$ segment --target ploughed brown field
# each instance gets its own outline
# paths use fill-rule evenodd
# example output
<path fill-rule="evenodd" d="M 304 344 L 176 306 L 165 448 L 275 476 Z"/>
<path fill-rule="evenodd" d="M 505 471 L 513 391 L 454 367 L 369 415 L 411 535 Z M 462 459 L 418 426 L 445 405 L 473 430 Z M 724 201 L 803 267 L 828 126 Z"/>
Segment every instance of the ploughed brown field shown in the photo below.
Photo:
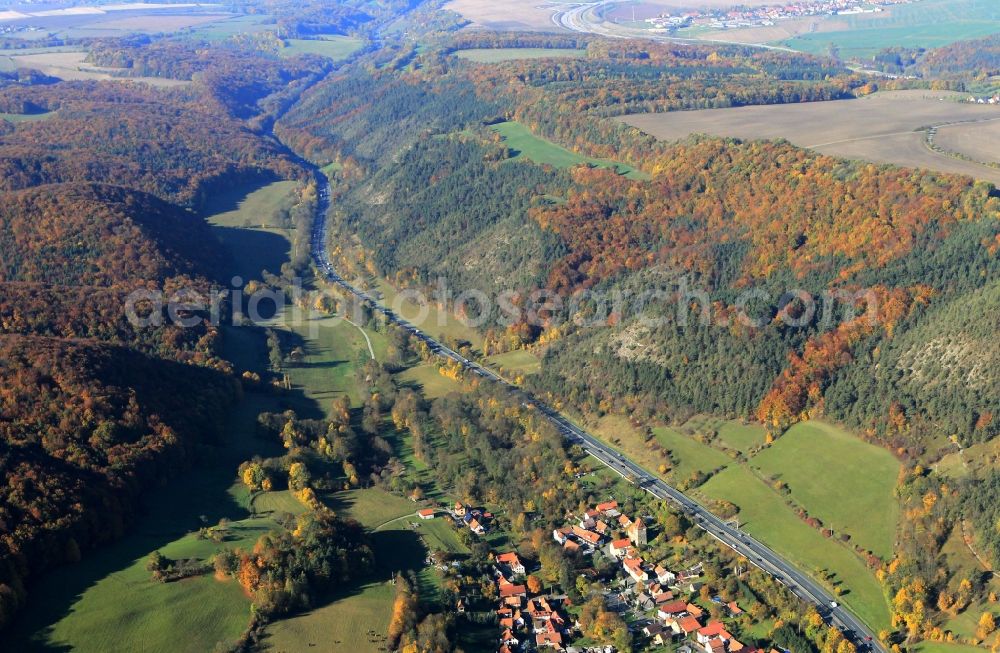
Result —
<path fill-rule="evenodd" d="M 756 106 L 624 116 L 620 119 L 662 140 L 678 140 L 694 133 L 749 139 L 784 138 L 796 145 L 831 155 L 967 175 L 1000 185 L 1000 169 L 986 164 L 1000 165 L 1000 106 L 979 105 L 961 101 L 965 94 L 917 90 L 884 92 L 858 99 L 796 104 Z M 929 146 L 926 127 L 939 127 L 933 138 L 935 146 L 954 154 L 940 153 Z"/>

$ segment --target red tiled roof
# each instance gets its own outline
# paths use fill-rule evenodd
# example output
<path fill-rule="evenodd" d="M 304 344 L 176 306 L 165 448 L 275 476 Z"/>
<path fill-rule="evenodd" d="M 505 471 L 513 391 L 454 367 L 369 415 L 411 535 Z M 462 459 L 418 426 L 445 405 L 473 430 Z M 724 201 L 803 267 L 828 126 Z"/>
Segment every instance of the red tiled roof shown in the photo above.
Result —
<path fill-rule="evenodd" d="M 611 544 L 612 547 L 619 550 L 627 549 L 630 546 L 631 542 L 628 538 L 624 538 L 613 541 Z"/>
<path fill-rule="evenodd" d="M 556 632 L 546 632 L 537 633 L 536 638 L 536 646 L 543 646 L 549 644 L 554 644 L 558 647 L 562 648 L 562 637 L 560 633 Z"/>
<path fill-rule="evenodd" d="M 710 638 L 718 636 L 726 640 L 731 639 L 732 637 L 725 628 L 723 622 L 713 621 L 706 626 L 698 630 L 698 635 Z"/>
<path fill-rule="evenodd" d="M 627 558 L 623 560 L 623 564 L 626 568 L 638 571 L 642 569 L 641 568 L 644 561 L 640 558 Z"/>
<path fill-rule="evenodd" d="M 686 603 L 683 601 L 677 601 L 663 605 L 658 609 L 666 614 L 680 614 L 687 611 Z"/>
<path fill-rule="evenodd" d="M 592 544 L 597 544 L 600 540 L 600 535 L 594 532 L 581 528 L 578 526 L 574 526 L 573 531 L 574 535 L 591 543 Z"/>
<path fill-rule="evenodd" d="M 527 594 L 526 587 L 522 585 L 504 585 L 500 587 L 500 594 L 501 598 L 504 598 L 516 596 L 523 596 Z"/>
<path fill-rule="evenodd" d="M 504 553 L 497 556 L 496 560 L 501 563 L 516 566 L 520 564 L 520 560 L 516 552 L 507 552 L 509 553 Z"/>
<path fill-rule="evenodd" d="M 428 509 L 423 509 L 418 511 L 418 515 L 423 516 L 433 515 L 435 511 L 433 508 L 426 508 Z"/>
<path fill-rule="evenodd" d="M 700 622 L 693 616 L 689 616 L 682 619 L 678 622 L 678 625 L 685 634 L 689 634 L 698 630 L 701 626 Z"/>

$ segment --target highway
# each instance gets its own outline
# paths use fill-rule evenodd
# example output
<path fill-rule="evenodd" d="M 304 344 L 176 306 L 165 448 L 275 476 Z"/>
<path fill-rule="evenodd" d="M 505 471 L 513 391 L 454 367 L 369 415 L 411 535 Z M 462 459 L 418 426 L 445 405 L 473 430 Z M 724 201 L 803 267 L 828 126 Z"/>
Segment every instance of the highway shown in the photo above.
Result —
<path fill-rule="evenodd" d="M 630 4 L 632 0 L 601 0 L 598 2 L 564 3 L 561 8 L 553 12 L 551 19 L 554 26 L 574 32 L 594 34 L 607 38 L 630 39 L 643 39 L 693 44 L 709 44 L 713 43 L 782 51 L 795 52 L 790 48 L 759 43 L 751 43 L 719 39 L 701 39 L 689 37 L 679 37 L 633 28 L 624 28 L 609 22 L 592 21 L 589 15 L 599 9 L 609 8 L 616 4 Z"/>
<path fill-rule="evenodd" d="M 327 249 L 326 217 L 330 201 L 330 182 L 318 169 L 312 167 L 319 188 L 316 218 L 311 233 L 311 254 L 318 271 L 327 279 L 355 296 L 372 309 L 425 343 L 437 355 L 457 362 L 476 375 L 503 384 L 518 393 L 526 406 L 532 406 L 546 416 L 568 440 L 582 447 L 587 453 L 650 494 L 675 505 L 704 530 L 786 586 L 799 598 L 813 604 L 826 621 L 840 629 L 856 646 L 859 651 L 886 652 L 871 629 L 841 605 L 829 591 L 748 534 L 726 523 L 700 504 L 646 470 L 519 387 L 508 382 L 492 370 L 458 353 L 431 337 L 384 305 L 368 292 L 349 283 L 338 274 L 330 261 Z"/>

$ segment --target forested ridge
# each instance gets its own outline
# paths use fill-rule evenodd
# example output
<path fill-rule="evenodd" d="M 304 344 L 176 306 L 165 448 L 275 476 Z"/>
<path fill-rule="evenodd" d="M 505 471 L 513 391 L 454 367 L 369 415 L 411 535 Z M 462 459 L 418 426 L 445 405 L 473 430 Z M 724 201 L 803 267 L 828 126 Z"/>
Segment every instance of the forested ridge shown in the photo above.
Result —
<path fill-rule="evenodd" d="M 882 70 L 893 73 L 916 75 L 924 78 L 945 80 L 959 84 L 960 88 L 973 83 L 984 81 L 1000 72 L 1000 36 L 992 35 L 983 38 L 959 41 L 945 46 L 930 49 L 898 47 L 884 49 L 872 57 L 872 64 Z"/>
<path fill-rule="evenodd" d="M 235 184 L 278 179 L 308 179 L 307 172 L 260 130 L 261 121 L 285 100 L 264 101 L 326 70 L 320 63 L 295 59 L 283 62 L 257 55 L 238 56 L 226 49 L 201 51 L 170 43 L 152 49 L 142 73 L 199 77 L 183 89 L 161 90 L 130 82 L 60 82 L 24 75 L 0 91 L 0 110 L 13 113 L 52 113 L 46 120 L 5 125 L 0 135 L 0 316 L 0 470 L 3 478 L 0 508 L 0 627 L 6 626 L 24 602 L 35 576 L 61 564 L 78 561 L 95 547 L 122 537 L 137 516 L 144 491 L 187 469 L 217 441 L 224 418 L 243 392 L 229 362 L 220 357 L 220 332 L 203 314 L 192 328 L 183 327 L 164 311 L 149 328 L 130 323 L 125 310 L 130 294 L 138 290 L 169 295 L 180 289 L 205 293 L 222 277 L 228 256 L 197 211 L 215 190 Z M 271 75 L 252 82 L 259 62 L 272 61 Z M 109 43 L 94 56 L 110 57 L 122 44 Z M 136 307 L 144 317 L 162 309 L 140 302 Z M 245 83 L 227 85 L 238 71 Z"/>
<path fill-rule="evenodd" d="M 614 343 L 634 338 L 629 315 L 606 315 L 617 327 L 576 330 L 568 314 L 543 315 L 543 324 L 502 326 L 499 313 L 487 323 L 487 348 L 529 345 L 546 329 L 556 335 L 538 388 L 594 406 L 607 402 L 654 403 L 669 416 L 693 410 L 762 417 L 778 428 L 824 409 L 823 394 L 837 377 L 850 378 L 856 347 L 874 347 L 916 323 L 928 303 L 937 304 L 981 286 L 996 275 L 997 198 L 990 186 L 960 177 L 839 160 L 776 142 L 745 142 L 699 136 L 681 143 L 656 143 L 634 130 L 599 116 L 632 110 L 617 86 L 653 78 L 658 95 L 676 98 L 678 108 L 696 108 L 706 95 L 689 85 L 717 77 L 723 86 L 753 90 L 754 102 L 793 101 L 861 91 L 855 78 L 811 57 L 740 49 L 603 43 L 589 42 L 586 59 L 471 65 L 432 51 L 404 70 L 335 76 L 317 86 L 278 128 L 310 157 L 344 162 L 342 207 L 334 219 L 373 252 L 364 264 L 406 285 L 424 285 L 443 274 L 457 290 L 471 286 L 494 296 L 501 290 L 551 289 L 566 296 L 580 290 L 643 290 L 647 272 L 658 271 L 676 297 L 680 281 L 708 293 L 719 319 L 732 319 L 739 294 L 751 288 L 773 295 L 760 309 L 772 319 L 786 306 L 785 291 L 800 287 L 812 292 L 872 290 L 882 310 L 879 324 L 820 325 L 818 316 L 802 328 L 676 325 L 642 330 L 643 354 L 626 353 Z M 566 172 L 518 160 L 486 126 L 505 117 L 519 119 L 538 134 L 588 154 L 631 163 L 652 176 L 650 181 L 627 179 L 611 171 L 579 168 Z M 829 413 L 888 441 L 896 436 L 881 418 L 888 406 L 848 414 L 836 400 Z M 973 429 L 931 409 L 913 407 L 912 423 L 917 434 L 943 427 L 942 418 L 963 437 L 974 438 Z M 791 98 L 766 95 L 791 79 L 799 80 L 806 92 Z M 607 375 L 581 375 L 580 357 L 599 356 Z M 967 406 L 966 425 L 990 409 L 986 399 Z M 407 125 L 423 117 L 423 129 L 386 129 L 383 125 Z M 458 44 L 491 46 L 489 35 L 477 41 L 466 36 Z M 591 74 L 599 92 L 579 91 Z M 831 305 L 837 311 L 847 310 L 850 301 Z M 352 181 L 371 169 L 371 179 Z M 484 185 L 494 192 L 471 193 Z"/>

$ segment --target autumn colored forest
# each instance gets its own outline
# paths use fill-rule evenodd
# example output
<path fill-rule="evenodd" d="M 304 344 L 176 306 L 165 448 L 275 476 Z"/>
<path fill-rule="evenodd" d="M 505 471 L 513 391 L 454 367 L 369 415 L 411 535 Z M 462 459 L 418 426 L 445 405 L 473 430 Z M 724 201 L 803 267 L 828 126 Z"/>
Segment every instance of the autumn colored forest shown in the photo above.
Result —
<path fill-rule="evenodd" d="M 542 357 L 541 372 L 524 380 L 529 388 L 553 402 L 595 417 L 619 413 L 638 423 L 678 423 L 703 412 L 761 421 L 776 439 L 792 424 L 807 418 L 833 419 L 892 452 L 909 470 L 898 486 L 906 517 L 899 554 L 893 558 L 865 557 L 889 597 L 904 595 L 892 608 L 910 637 L 938 637 L 934 619 L 913 616 L 916 603 L 930 606 L 940 594 L 955 596 L 960 579 L 940 569 L 939 554 L 954 525 L 968 519 L 982 526 L 978 536 L 985 544 L 995 539 L 974 499 L 982 486 L 976 481 L 942 484 L 926 467 L 949 450 L 939 444 L 942 434 L 967 446 L 997 437 L 998 378 L 975 360 L 997 360 L 990 336 L 995 308 L 967 315 L 965 306 L 985 307 L 1000 281 L 1000 193 L 990 185 L 964 177 L 836 159 L 777 142 L 746 142 L 701 136 L 663 144 L 612 119 L 626 113 L 846 98 L 872 93 L 878 86 L 822 59 L 788 53 L 721 47 L 569 40 L 549 36 L 465 34 L 438 51 L 406 49 L 373 54 L 370 66 L 337 74 L 320 83 L 277 124 L 280 135 L 313 160 L 337 160 L 342 167 L 333 217 L 344 237 L 360 239 L 364 253 L 333 243 L 341 267 L 435 294 L 441 276 L 452 289 L 476 288 L 491 296 L 509 290 L 527 318 L 510 324 L 494 307 L 483 328 L 485 354 L 527 348 Z M 608 168 L 541 166 L 510 147 L 490 126 L 510 120 L 581 155 L 619 162 L 643 171 L 648 179 L 627 178 Z M 512 46 L 584 48 L 585 57 L 478 64 L 451 56 L 456 49 Z M 635 295 L 654 287 L 663 292 L 660 303 L 615 311 L 595 300 L 563 309 L 531 303 L 539 289 L 567 298 L 582 291 Z M 749 304 L 758 322 L 749 326 L 734 318 L 747 290 L 765 298 Z M 830 299 L 812 315 L 790 290 Z M 870 301 L 879 307 L 876 320 L 865 311 Z M 667 318 L 650 327 L 642 318 Z M 826 310 L 844 319 L 823 320 Z"/>
<path fill-rule="evenodd" d="M 967 522 L 994 564 L 1000 564 L 995 508 L 1000 474 L 946 480 L 933 469 L 952 447 L 989 447 L 1000 433 L 1000 368 L 995 340 L 1000 272 L 1000 192 L 972 178 L 831 158 L 778 141 L 747 142 L 702 136 L 664 144 L 614 119 L 630 113 L 846 99 L 909 84 L 962 86 L 966 67 L 980 77 L 995 71 L 993 41 L 919 54 L 926 80 L 875 83 L 825 58 L 745 47 L 607 41 L 591 37 L 453 31 L 461 22 L 418 11 L 414 37 L 386 38 L 395 16 L 415 3 L 238 2 L 248 12 L 274 14 L 276 31 L 213 43 L 145 36 L 87 41 L 89 64 L 120 69 L 121 80 L 64 82 L 33 72 L 0 73 L 0 113 L 45 115 L 45 119 L 0 123 L 0 588 L 0 629 L 12 621 L 39 575 L 124 535 L 135 520 L 142 493 L 192 465 L 245 389 L 267 383 L 224 359 L 221 332 L 204 320 L 192 329 L 165 320 L 143 329 L 126 321 L 121 307 L 132 290 L 206 289 L 219 280 L 228 256 L 197 212 L 220 190 L 252 182 L 297 180 L 315 196 L 311 162 L 332 174 L 331 252 L 339 270 L 433 293 L 441 276 L 452 288 L 511 293 L 522 317 L 512 323 L 486 307 L 481 350 L 452 342 L 473 357 L 526 349 L 541 358 L 540 372 L 522 381 L 535 394 L 587 417 L 626 416 L 637 428 L 680 423 L 700 413 L 764 424 L 769 444 L 802 420 L 823 416 L 890 451 L 903 466 L 896 489 L 903 515 L 893 556 L 859 552 L 891 603 L 896 643 L 940 638 L 943 617 L 989 594 L 983 578 L 960 579 L 942 553 L 950 535 Z M 347 487 L 376 486 L 412 496 L 380 425 L 390 417 L 433 482 L 523 516 L 512 528 L 530 539 L 523 514 L 539 511 L 562 515 L 588 497 L 572 477 L 573 454 L 547 421 L 529 416 L 512 397 L 479 385 L 432 402 L 393 381 L 392 369 L 369 362 L 359 375 L 370 391 L 358 412 L 341 402 L 327 420 L 303 420 L 291 413 L 261 415 L 257 426 L 269 438 L 339 466 Z M 371 541 L 358 523 L 335 516 L 318 498 L 308 467 L 289 461 L 249 461 L 234 472 L 253 492 L 285 487 L 310 510 L 245 551 L 231 551 L 213 560 L 218 577 L 234 577 L 259 609 L 251 621 L 305 609 L 329 585 L 355 580 L 375 564 Z M 415 616 L 413 580 L 399 576 L 392 637 L 415 650 L 451 627 L 441 614 Z M 340 65 L 318 56 L 279 58 L 275 39 L 348 33 L 368 40 L 353 59 Z M 554 166 L 515 149 L 495 128 L 515 122 L 540 141 L 601 165 Z M 581 57 L 475 63 L 454 55 L 465 48 L 577 48 Z M 539 290 L 566 300 L 583 292 L 634 295 L 659 290 L 655 302 L 612 309 L 595 299 L 552 307 L 533 300 Z M 391 363 L 432 357 L 400 333 L 388 334 Z M 298 240 L 288 267 L 264 282 L 279 286 L 293 273 L 309 273 L 306 242 Z M 559 555 L 547 553 L 553 584 L 574 572 Z M 153 76 L 190 82 L 171 89 L 154 88 L 129 78 Z M 796 294 L 798 289 L 829 300 L 812 315 Z M 768 578 L 756 590 L 794 604 Z M 612 620 L 595 605 L 583 609 L 589 624 Z M 149 569 L 162 578 L 178 570 L 155 558 Z M 280 364 L 282 342 L 270 332 L 267 345 Z M 297 215 L 297 233 L 308 235 L 310 215 Z M 744 308 L 760 319 L 751 324 L 735 319 Z M 784 642 L 805 641 L 788 626 Z"/>

